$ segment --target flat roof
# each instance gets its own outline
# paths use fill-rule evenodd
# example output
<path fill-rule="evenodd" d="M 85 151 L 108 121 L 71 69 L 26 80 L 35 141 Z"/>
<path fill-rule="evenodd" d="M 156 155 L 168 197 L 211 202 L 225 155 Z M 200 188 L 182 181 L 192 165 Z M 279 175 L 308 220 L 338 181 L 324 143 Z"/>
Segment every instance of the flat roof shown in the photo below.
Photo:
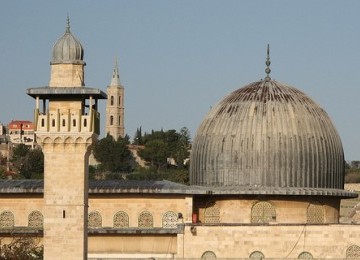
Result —
<path fill-rule="evenodd" d="M 89 180 L 89 194 L 147 194 L 153 194 L 194 195 L 277 195 L 300 196 L 328 196 L 348 198 L 357 198 L 358 194 L 351 191 L 339 189 L 302 188 L 290 187 L 260 187 L 238 186 L 206 187 L 201 186 L 185 185 L 165 180 L 159 181 L 124 180 L 123 180 Z M 0 180 L 0 194 L 43 194 L 43 188 L 44 184 L 43 180 Z"/>
<path fill-rule="evenodd" d="M 55 87 L 43 86 L 45 87 L 29 88 L 25 91 L 28 95 L 34 98 L 38 97 L 43 98 L 52 99 L 50 98 L 69 97 L 74 97 L 74 96 L 83 98 L 87 98 L 91 96 L 96 99 L 107 99 L 107 97 L 106 93 L 105 93 L 99 89 L 86 87 Z"/>

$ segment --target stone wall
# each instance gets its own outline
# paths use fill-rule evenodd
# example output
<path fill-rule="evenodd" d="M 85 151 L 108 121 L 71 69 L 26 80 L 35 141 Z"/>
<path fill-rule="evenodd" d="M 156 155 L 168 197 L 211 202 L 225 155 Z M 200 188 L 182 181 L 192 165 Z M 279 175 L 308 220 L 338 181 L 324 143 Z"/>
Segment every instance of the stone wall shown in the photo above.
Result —
<path fill-rule="evenodd" d="M 212 252 L 218 258 L 248 258 L 254 252 L 261 252 L 267 258 L 275 259 L 296 258 L 303 252 L 308 252 L 315 258 L 324 258 L 341 259 L 346 257 L 347 251 L 350 247 L 354 245 L 360 248 L 360 225 L 259 225 L 255 226 L 251 225 L 209 226 L 191 226 L 186 226 L 184 235 L 178 234 L 178 253 L 175 257 L 195 258 L 199 258 L 206 252 Z"/>

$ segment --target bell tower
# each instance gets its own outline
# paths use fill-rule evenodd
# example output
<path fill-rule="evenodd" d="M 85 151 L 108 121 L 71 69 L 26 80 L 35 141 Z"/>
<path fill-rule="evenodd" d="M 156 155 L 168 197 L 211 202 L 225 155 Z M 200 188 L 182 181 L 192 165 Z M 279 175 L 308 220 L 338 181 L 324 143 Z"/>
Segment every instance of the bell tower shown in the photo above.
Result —
<path fill-rule="evenodd" d="M 117 61 L 116 61 L 113 71 L 111 82 L 107 89 L 107 94 L 108 98 L 106 108 L 106 133 L 109 133 L 116 141 L 120 137 L 125 137 L 124 118 L 124 87 L 121 85 L 120 80 Z"/>
<path fill-rule="evenodd" d="M 88 189 L 88 162 L 90 147 L 99 134 L 99 126 L 100 116 L 98 110 L 98 99 L 106 99 L 106 94 L 100 90 L 85 87 L 84 74 L 83 48 L 80 42 L 72 35 L 68 17 L 65 33 L 54 45 L 52 54 L 50 82 L 49 86 L 27 89 L 27 94 L 36 99 L 35 118 L 35 129 L 37 142 L 41 145 L 44 155 L 44 259 L 50 260 L 59 259 L 87 259 L 87 247 Z"/>

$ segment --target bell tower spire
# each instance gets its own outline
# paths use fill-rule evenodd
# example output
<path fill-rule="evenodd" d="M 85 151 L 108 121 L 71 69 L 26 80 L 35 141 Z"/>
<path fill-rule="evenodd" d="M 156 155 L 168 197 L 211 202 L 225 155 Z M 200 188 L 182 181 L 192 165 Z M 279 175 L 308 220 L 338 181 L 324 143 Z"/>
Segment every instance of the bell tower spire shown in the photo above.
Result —
<path fill-rule="evenodd" d="M 107 88 L 107 94 L 108 98 L 106 108 L 106 133 L 109 133 L 116 141 L 120 137 L 125 137 L 124 118 L 124 88 L 121 84 L 119 74 L 118 63 L 116 59 L 111 80 L 110 84 Z"/>

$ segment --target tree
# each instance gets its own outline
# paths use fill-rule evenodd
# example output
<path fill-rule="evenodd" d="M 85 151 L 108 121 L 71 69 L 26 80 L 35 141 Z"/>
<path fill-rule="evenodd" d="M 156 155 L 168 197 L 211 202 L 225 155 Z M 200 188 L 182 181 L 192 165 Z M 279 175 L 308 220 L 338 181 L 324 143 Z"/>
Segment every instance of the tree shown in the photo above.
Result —
<path fill-rule="evenodd" d="M 155 167 L 158 169 L 164 167 L 166 167 L 168 154 L 168 148 L 167 143 L 160 139 L 149 140 L 145 145 L 145 148 L 139 151 L 138 153 L 141 158 L 150 163 L 150 165 Z"/>
<path fill-rule="evenodd" d="M 130 151 L 128 148 L 129 141 L 129 137 L 127 136 L 124 138 L 119 137 L 119 138 L 116 142 L 111 135 L 107 134 L 106 137 L 96 142 L 93 147 L 93 153 L 96 160 L 101 163 L 98 170 L 108 172 L 130 172 L 132 169 L 134 160 Z"/>
<path fill-rule="evenodd" d="M 137 128 L 133 142 L 134 145 L 143 145 L 144 143 L 142 133 L 142 128 L 140 127 L 141 128 Z"/>
<path fill-rule="evenodd" d="M 190 131 L 185 127 L 184 127 L 180 129 L 180 131 L 178 143 L 178 147 L 175 154 L 174 155 L 175 160 L 178 162 L 178 167 L 181 168 L 182 168 L 187 165 L 185 165 L 185 158 L 186 160 L 189 156 L 190 142 Z"/>
<path fill-rule="evenodd" d="M 44 156 L 42 150 L 37 148 L 33 149 L 23 144 L 19 144 L 14 148 L 11 161 L 17 172 L 20 178 L 24 178 L 28 179 L 35 178 L 43 178 L 44 166 Z"/>
<path fill-rule="evenodd" d="M 171 165 L 171 167 L 182 168 L 184 167 L 184 160 L 189 157 L 190 136 L 189 131 L 186 127 L 182 127 L 179 133 L 174 129 L 166 131 L 161 130 L 159 131 L 155 131 L 153 130 L 151 134 L 145 134 L 142 139 L 144 142 L 144 149 L 139 151 L 139 156 L 143 159 L 149 163 L 149 165 L 154 166 L 158 169 L 162 168 L 163 169 L 168 167 L 168 158 L 174 159 L 177 165 Z"/>
<path fill-rule="evenodd" d="M 43 259 L 43 246 L 37 246 L 34 241 L 33 239 L 24 237 L 17 237 L 19 238 L 14 238 L 13 241 L 9 244 L 5 244 L 1 245 L 0 250 L 0 260 L 38 260 Z"/>
<path fill-rule="evenodd" d="M 128 175 L 127 174 L 127 179 L 132 180 L 159 180 L 157 181 L 166 180 L 183 184 L 189 184 L 189 172 L 185 169 L 167 169 L 155 171 L 157 170 L 153 168 L 146 169 L 144 168 L 139 168 L 138 170 Z"/>
<path fill-rule="evenodd" d="M 345 183 L 360 183 L 360 161 L 352 161 L 349 163 L 345 162 Z"/>

